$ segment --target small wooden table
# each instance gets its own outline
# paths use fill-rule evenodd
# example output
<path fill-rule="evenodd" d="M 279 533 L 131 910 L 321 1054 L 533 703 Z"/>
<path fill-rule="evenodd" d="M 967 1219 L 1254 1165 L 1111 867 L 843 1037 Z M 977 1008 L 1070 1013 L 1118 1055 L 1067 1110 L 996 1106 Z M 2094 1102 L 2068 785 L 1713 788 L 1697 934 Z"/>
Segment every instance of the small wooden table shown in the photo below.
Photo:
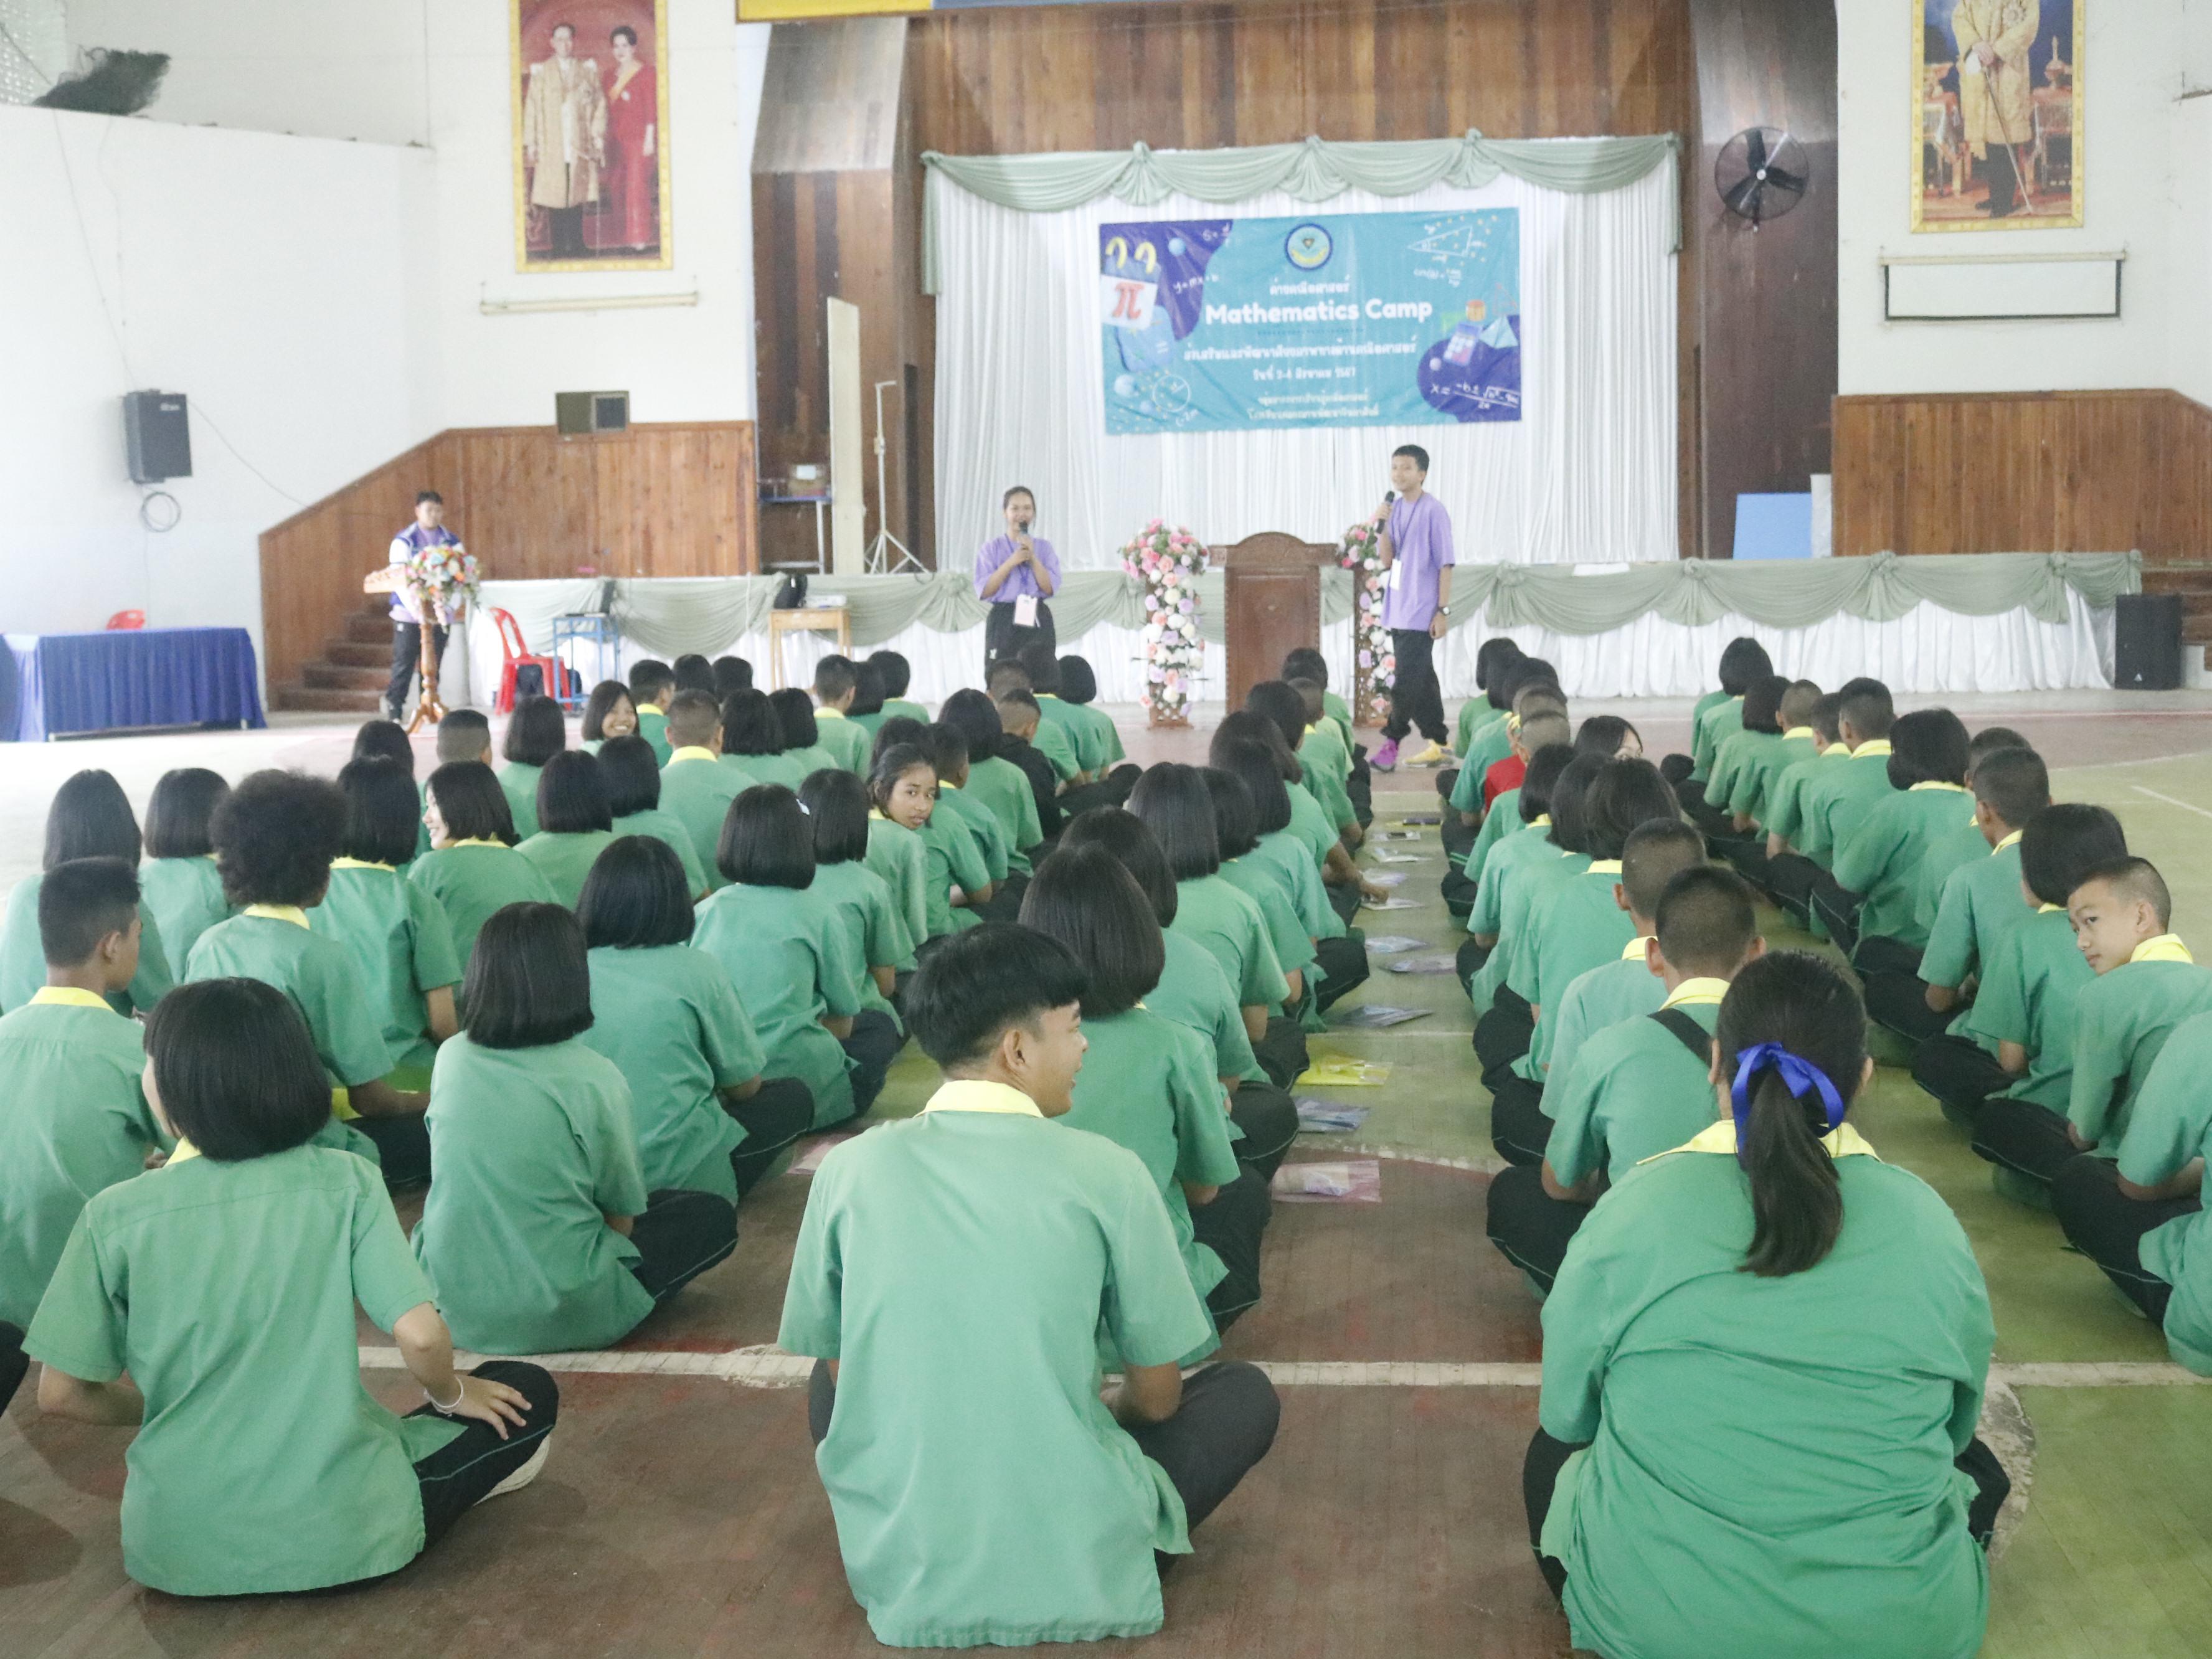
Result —
<path fill-rule="evenodd" d="M 781 652 L 784 635 L 794 631 L 827 631 L 836 633 L 839 653 L 850 655 L 850 612 L 845 606 L 772 610 L 769 614 L 770 681 L 772 689 L 783 689 L 785 684 L 784 665 Z"/>

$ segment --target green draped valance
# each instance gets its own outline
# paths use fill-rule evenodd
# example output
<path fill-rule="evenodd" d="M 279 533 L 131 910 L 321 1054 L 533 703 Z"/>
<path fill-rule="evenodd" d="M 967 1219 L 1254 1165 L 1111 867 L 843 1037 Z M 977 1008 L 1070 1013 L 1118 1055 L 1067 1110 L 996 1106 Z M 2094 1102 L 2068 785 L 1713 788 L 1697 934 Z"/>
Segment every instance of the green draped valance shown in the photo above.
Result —
<path fill-rule="evenodd" d="M 1123 151 L 965 156 L 925 151 L 922 163 L 962 189 L 999 205 L 1030 212 L 1059 212 L 1107 197 L 1147 206 L 1176 193 L 1226 205 L 1277 191 L 1316 202 L 1355 188 L 1388 197 L 1408 196 L 1437 183 L 1479 189 L 1506 173 L 1553 191 L 1589 193 L 1620 188 L 1642 179 L 1676 154 L 1674 135 L 1494 141 L 1471 129 L 1462 138 L 1339 143 L 1310 137 L 1301 143 L 1188 151 L 1156 151 L 1141 142 Z M 922 283 L 927 295 L 940 291 L 934 203 L 925 190 Z"/>

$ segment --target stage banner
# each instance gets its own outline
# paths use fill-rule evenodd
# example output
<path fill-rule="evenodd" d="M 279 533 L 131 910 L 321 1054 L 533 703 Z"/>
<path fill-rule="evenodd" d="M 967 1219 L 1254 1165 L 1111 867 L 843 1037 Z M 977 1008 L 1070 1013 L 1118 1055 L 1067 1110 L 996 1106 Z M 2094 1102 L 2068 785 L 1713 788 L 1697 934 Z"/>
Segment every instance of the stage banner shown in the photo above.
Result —
<path fill-rule="evenodd" d="M 1519 420 L 1522 408 L 1518 210 L 1504 209 L 1435 213 L 1359 213 L 1298 217 L 1139 222 L 1101 225 L 1098 289 L 1107 429 L 1110 434 Z"/>

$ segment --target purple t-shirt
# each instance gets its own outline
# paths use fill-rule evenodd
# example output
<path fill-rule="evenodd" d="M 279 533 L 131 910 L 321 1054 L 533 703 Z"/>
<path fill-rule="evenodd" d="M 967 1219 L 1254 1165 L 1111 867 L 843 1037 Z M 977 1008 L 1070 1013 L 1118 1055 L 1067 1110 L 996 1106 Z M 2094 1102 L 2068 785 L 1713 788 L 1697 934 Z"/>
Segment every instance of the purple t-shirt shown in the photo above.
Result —
<path fill-rule="evenodd" d="M 974 580 L 979 597 L 986 583 L 1000 567 L 1015 556 L 1016 546 L 1011 535 L 1001 534 L 983 545 L 977 556 Z M 1010 603 L 1024 596 L 1046 598 L 1036 581 L 1033 571 L 1025 564 L 1012 573 L 989 598 L 991 603 Z M 1038 561 L 1057 592 L 1061 581 L 1060 568 L 1054 548 L 1045 538 L 1032 537 L 1032 544 Z"/>
<path fill-rule="evenodd" d="M 1412 503 L 1401 499 L 1393 506 L 1388 528 L 1395 550 L 1393 578 L 1383 607 L 1383 624 L 1391 629 L 1426 630 L 1437 610 L 1439 569 L 1456 563 L 1450 521 L 1439 499 L 1426 491 Z"/>

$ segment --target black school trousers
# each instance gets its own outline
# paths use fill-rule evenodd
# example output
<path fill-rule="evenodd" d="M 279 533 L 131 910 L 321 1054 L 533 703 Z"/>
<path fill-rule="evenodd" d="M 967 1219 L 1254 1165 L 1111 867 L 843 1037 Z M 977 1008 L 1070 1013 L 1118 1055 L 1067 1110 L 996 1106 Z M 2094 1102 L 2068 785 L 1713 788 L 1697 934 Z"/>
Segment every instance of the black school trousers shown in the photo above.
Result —
<path fill-rule="evenodd" d="M 1492 1143 L 1499 1157 L 1517 1166 L 1534 1167 L 1542 1161 L 1553 1127 L 1552 1120 L 1541 1110 L 1545 1086 L 1507 1069 L 1484 1081 L 1492 1092 L 1491 1127 Z"/>
<path fill-rule="evenodd" d="M 1486 1228 L 1492 1246 L 1548 1294 L 1572 1239 L 1593 1208 L 1591 1205 L 1551 1198 L 1544 1190 L 1539 1167 L 1518 1164 L 1493 1176 L 1488 1188 Z"/>
<path fill-rule="evenodd" d="M 866 1115 L 881 1092 L 890 1067 L 905 1042 L 893 1018 L 878 1009 L 865 1010 L 854 1018 L 852 1035 L 842 1040 L 842 1045 L 855 1064 L 850 1073 L 855 1118 Z"/>
<path fill-rule="evenodd" d="M 1974 1120 L 1985 1102 L 1998 1095 L 2018 1079 L 2004 1071 L 1995 1058 L 1970 1039 L 1947 1033 L 1940 1033 L 1923 1041 L 1914 1054 L 1911 1070 L 1914 1081 L 1954 1115 Z"/>
<path fill-rule="evenodd" d="M 767 1174 L 780 1156 L 812 1127 L 813 1104 L 811 1092 L 802 1080 L 793 1078 L 763 1079 L 760 1089 L 750 1097 L 737 1102 L 723 1097 L 723 1109 L 745 1130 L 745 1138 L 730 1154 L 740 1199 Z"/>
<path fill-rule="evenodd" d="M 420 1112 L 380 1117 L 361 1116 L 350 1121 L 353 1126 L 377 1146 L 381 1174 L 388 1191 L 398 1193 L 426 1186 L 431 1179 L 431 1151 L 425 1115 Z"/>
<path fill-rule="evenodd" d="M 1490 1010 L 1478 1018 L 1472 1037 L 1473 1047 L 1483 1067 L 1482 1082 L 1495 1095 L 1499 1082 L 1513 1062 L 1526 1055 L 1532 1042 L 1534 1020 L 1528 1002 L 1501 986 Z"/>
<path fill-rule="evenodd" d="M 1320 939 L 1316 945 L 1316 957 L 1322 976 L 1315 994 L 1317 1008 L 1324 1012 L 1347 994 L 1367 981 L 1372 972 L 1362 930 L 1353 929 L 1343 936 Z"/>
<path fill-rule="evenodd" d="M 1860 940 L 1859 918 L 1864 898 L 1841 887 L 1829 872 L 1820 872 L 1806 896 L 1811 914 L 1818 917 L 1833 943 L 1849 957 L 1854 957 Z"/>
<path fill-rule="evenodd" d="M 649 1194 L 647 1211 L 635 1218 L 629 1238 L 641 1252 L 638 1259 L 629 1263 L 630 1269 L 657 1304 L 666 1302 L 691 1280 L 733 1254 L 737 1236 L 737 1208 L 719 1194 L 681 1189 L 660 1189 Z"/>
<path fill-rule="evenodd" d="M 1810 922 L 1812 891 L 1826 873 L 1812 860 L 1791 851 L 1768 860 L 1765 887 L 1778 905 L 1802 924 Z"/>
<path fill-rule="evenodd" d="M 1309 1057 L 1304 1031 L 1297 1020 L 1278 1015 L 1269 1018 L 1264 1036 L 1252 1044 L 1256 1060 L 1271 1081 L 1279 1088 L 1287 1090 L 1308 1067 Z"/>
<path fill-rule="evenodd" d="M 1247 1164 L 1236 1180 L 1220 1188 L 1211 1203 L 1190 1206 L 1194 1240 L 1212 1249 L 1227 1269 L 1224 1276 L 1205 1297 L 1218 1329 L 1224 1333 L 1261 1299 L 1260 1261 L 1262 1238 L 1271 1216 L 1272 1199 L 1268 1177 Z"/>
<path fill-rule="evenodd" d="M 0 1321 L 0 1413 L 3 1413 L 27 1373 L 29 1361 L 22 1347 L 25 1334 L 23 1328 Z"/>
<path fill-rule="evenodd" d="M 1267 1081 L 1248 1080 L 1239 1084 L 1231 1096 L 1230 1117 L 1243 1136 L 1234 1147 L 1241 1163 L 1258 1171 L 1264 1181 L 1272 1177 L 1296 1139 L 1299 1127 L 1297 1109 L 1292 1097 L 1284 1089 Z"/>
<path fill-rule="evenodd" d="M 1426 629 L 1391 630 L 1396 674 L 1389 695 L 1389 714 L 1382 732 L 1392 744 L 1404 740 L 1416 726 L 1430 740 L 1442 745 L 1449 743 L 1450 733 L 1445 720 L 1439 682 L 1433 664 L 1434 641 Z"/>
<path fill-rule="evenodd" d="M 1165 1422 L 1128 1429 L 1142 1452 L 1165 1472 L 1182 1500 L 1188 1528 L 1194 1531 L 1219 1505 L 1270 1449 L 1279 1420 L 1279 1399 L 1264 1372 L 1246 1361 L 1219 1361 L 1206 1365 L 1183 1379 L 1180 1407 Z M 819 1445 L 830 1429 L 836 1390 L 826 1360 L 817 1360 L 809 1382 L 808 1429 L 814 1444 Z M 1162 1570 L 1171 1558 L 1161 1557 Z"/>
<path fill-rule="evenodd" d="M 2071 1140 L 2067 1117 L 2032 1102 L 2001 1097 L 1984 1100 L 1974 1115 L 1971 1147 L 1977 1156 L 2046 1187 L 2052 1187 L 2060 1173 L 2081 1154 Z"/>
<path fill-rule="evenodd" d="M 1348 882 L 1339 884 L 1325 884 L 1325 896 L 1332 909 L 1347 927 L 1352 925 L 1358 915 L 1361 902 L 1361 893 L 1358 882 Z"/>
<path fill-rule="evenodd" d="M 1926 1001 L 1927 984 L 1917 974 L 1871 966 L 1863 960 L 1859 965 L 1868 1015 L 1879 1024 L 1909 1042 L 1924 1046 L 1943 1035 L 1958 1010 L 1940 1012 L 1929 1007 Z M 1862 942 L 1862 957 L 1877 943 L 1891 943 L 1870 939 Z"/>
<path fill-rule="evenodd" d="M 2061 1168 L 2052 1185 L 2053 1207 L 2069 1243 L 2093 1261 L 2154 1322 L 2162 1323 L 2173 1286 L 2143 1266 L 2139 1257 L 2142 1238 L 2166 1222 L 2197 1212 L 2202 1206 L 2196 1196 L 2161 1200 L 2139 1200 L 2120 1192 L 2116 1162 L 2088 1154 L 2077 1154 Z"/>

